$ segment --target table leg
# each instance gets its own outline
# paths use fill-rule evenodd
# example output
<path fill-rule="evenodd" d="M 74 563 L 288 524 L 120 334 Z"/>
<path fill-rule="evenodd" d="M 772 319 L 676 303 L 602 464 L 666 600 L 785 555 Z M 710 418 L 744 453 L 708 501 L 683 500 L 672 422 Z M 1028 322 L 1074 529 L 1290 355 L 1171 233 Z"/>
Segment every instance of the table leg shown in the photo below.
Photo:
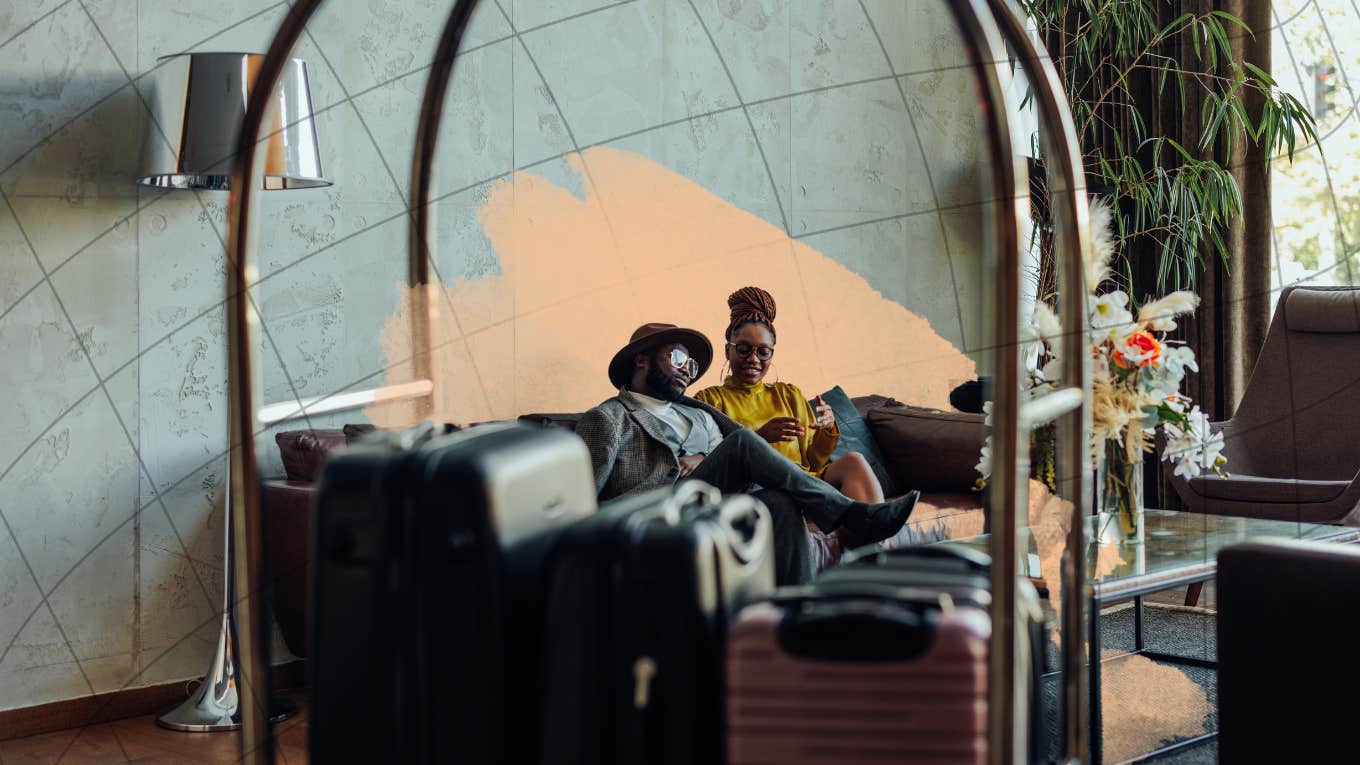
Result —
<path fill-rule="evenodd" d="M 1144 650 L 1144 600 L 1142 595 L 1134 596 L 1135 642 L 1135 651 L 1140 652 Z"/>
<path fill-rule="evenodd" d="M 1192 607 L 1197 606 L 1205 582 L 1196 582 L 1188 585 L 1186 597 L 1183 605 Z"/>
<path fill-rule="evenodd" d="M 1102 760 L 1102 737 L 1101 690 L 1101 647 L 1099 623 L 1099 604 L 1093 596 L 1090 602 L 1089 621 L 1088 662 L 1090 705 L 1090 748 L 1092 765 L 1099 765 Z"/>
<path fill-rule="evenodd" d="M 1169 654 L 1147 650 L 1145 646 L 1145 611 L 1144 596 L 1138 595 L 1133 597 L 1134 605 L 1134 627 L 1135 649 L 1132 653 L 1141 655 L 1152 660 L 1175 664 L 1217 669 L 1216 661 Z M 1151 759 L 1184 749 L 1215 737 L 1218 732 L 1211 732 L 1180 741 L 1154 750 L 1143 755 L 1140 759 Z M 1099 720 L 1098 687 L 1098 665 L 1093 665 L 1092 676 L 1092 698 L 1093 720 Z M 1100 742 L 1097 736 L 1097 730 L 1093 722 L 1092 741 L 1092 763 L 1098 763 L 1100 758 Z M 1098 638 L 1099 634 L 1097 626 L 1094 622 L 1096 614 L 1093 607 L 1093 622 L 1091 632 L 1093 645 Z"/>

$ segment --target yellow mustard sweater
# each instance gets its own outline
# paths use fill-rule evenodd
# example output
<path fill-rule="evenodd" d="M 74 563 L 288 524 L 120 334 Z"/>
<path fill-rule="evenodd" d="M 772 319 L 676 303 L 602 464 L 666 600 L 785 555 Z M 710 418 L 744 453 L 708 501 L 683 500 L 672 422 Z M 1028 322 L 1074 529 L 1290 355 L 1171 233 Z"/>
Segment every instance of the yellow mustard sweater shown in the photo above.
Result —
<path fill-rule="evenodd" d="M 704 389 L 695 394 L 695 398 L 712 406 L 751 430 L 757 430 L 770 420 L 777 417 L 796 417 L 805 429 L 804 435 L 796 440 L 773 443 L 772 447 L 813 475 L 820 476 L 826 467 L 830 456 L 837 446 L 840 433 L 835 426 L 825 430 L 811 428 L 817 420 L 812 405 L 796 385 L 781 382 L 750 385 L 739 382 L 729 375 L 722 385 Z"/>

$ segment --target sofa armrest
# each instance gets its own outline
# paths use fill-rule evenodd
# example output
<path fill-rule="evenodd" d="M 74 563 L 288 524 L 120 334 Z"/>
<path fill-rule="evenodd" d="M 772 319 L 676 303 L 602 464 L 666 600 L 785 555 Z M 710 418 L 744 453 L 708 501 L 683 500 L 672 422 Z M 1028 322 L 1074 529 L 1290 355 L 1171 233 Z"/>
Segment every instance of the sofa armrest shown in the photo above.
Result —
<path fill-rule="evenodd" d="M 275 617 L 288 648 L 294 655 L 305 658 L 307 645 L 308 597 L 312 511 L 316 484 L 304 481 L 265 480 L 262 487 L 262 509 L 269 542 L 267 552 L 273 595 L 273 608 Z"/>
<path fill-rule="evenodd" d="M 320 475 L 321 468 L 331 451 L 346 444 L 348 435 L 342 430 L 305 429 L 279 432 L 274 436 L 288 480 L 309 482 L 316 481 Z"/>

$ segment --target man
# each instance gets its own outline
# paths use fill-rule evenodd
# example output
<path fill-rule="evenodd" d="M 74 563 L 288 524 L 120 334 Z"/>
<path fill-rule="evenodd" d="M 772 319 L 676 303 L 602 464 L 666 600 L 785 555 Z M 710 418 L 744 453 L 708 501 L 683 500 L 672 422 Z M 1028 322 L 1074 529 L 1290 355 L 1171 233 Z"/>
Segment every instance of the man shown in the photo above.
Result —
<path fill-rule="evenodd" d="M 620 393 L 587 412 L 576 429 L 590 450 L 599 497 L 602 501 L 667 485 L 686 477 L 704 481 L 727 493 L 749 491 L 754 485 L 784 496 L 763 496 L 775 516 L 787 516 L 793 508 L 802 518 L 775 517 L 777 531 L 794 529 L 802 536 L 804 517 L 828 534 L 844 525 L 861 543 L 877 542 L 898 533 L 910 514 L 919 495 L 916 491 L 893 501 L 874 504 L 852 501 L 775 451 L 765 440 L 708 405 L 683 395 L 686 388 L 707 369 L 712 359 L 712 346 L 702 333 L 670 324 L 653 323 L 640 326 L 608 365 L 609 379 Z M 783 534 L 784 546 L 797 543 L 790 532 Z"/>

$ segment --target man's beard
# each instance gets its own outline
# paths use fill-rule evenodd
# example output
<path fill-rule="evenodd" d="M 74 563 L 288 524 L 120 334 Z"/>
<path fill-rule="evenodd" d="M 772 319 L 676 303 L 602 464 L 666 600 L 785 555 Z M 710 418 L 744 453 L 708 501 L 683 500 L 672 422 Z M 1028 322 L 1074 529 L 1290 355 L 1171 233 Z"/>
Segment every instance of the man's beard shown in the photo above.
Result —
<path fill-rule="evenodd" d="M 656 397 L 669 402 L 676 402 L 683 397 L 685 386 L 680 384 L 673 378 L 661 371 L 657 365 L 653 364 L 649 368 L 645 380 L 648 387 Z"/>

